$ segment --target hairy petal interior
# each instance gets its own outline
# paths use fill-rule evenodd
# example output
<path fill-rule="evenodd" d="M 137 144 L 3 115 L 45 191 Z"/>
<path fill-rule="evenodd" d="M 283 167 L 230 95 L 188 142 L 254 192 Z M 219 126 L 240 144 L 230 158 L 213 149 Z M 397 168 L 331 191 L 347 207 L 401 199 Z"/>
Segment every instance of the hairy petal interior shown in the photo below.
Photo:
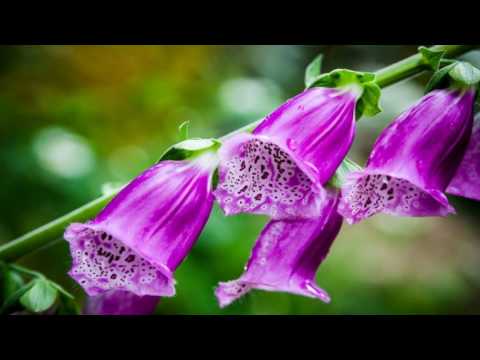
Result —
<path fill-rule="evenodd" d="M 321 194 L 314 192 L 312 182 L 296 164 L 292 158 L 276 144 L 265 142 L 259 139 L 251 139 L 243 144 L 240 153 L 226 161 L 220 169 L 220 180 L 215 195 L 221 206 L 228 215 L 244 212 L 250 212 L 268 215 L 274 218 L 283 218 L 299 216 L 317 216 L 321 206 Z"/>
<path fill-rule="evenodd" d="M 129 291 L 138 295 L 153 295 L 172 296 L 171 289 L 168 285 L 169 280 L 159 268 L 138 255 L 119 241 L 104 231 L 95 230 L 85 226 L 81 231 L 76 232 L 75 236 L 70 236 L 71 252 L 73 259 L 73 264 L 70 274 L 86 291 L 90 296 L 114 289 L 120 289 Z"/>
<path fill-rule="evenodd" d="M 410 182 L 406 180 L 382 174 L 364 174 L 353 178 L 353 181 L 342 189 L 342 197 L 339 207 L 339 211 L 349 223 L 355 223 L 361 220 L 382 212 L 394 215 L 405 216 L 423 216 L 446 215 L 453 210 L 450 207 L 446 208 L 428 193 Z"/>

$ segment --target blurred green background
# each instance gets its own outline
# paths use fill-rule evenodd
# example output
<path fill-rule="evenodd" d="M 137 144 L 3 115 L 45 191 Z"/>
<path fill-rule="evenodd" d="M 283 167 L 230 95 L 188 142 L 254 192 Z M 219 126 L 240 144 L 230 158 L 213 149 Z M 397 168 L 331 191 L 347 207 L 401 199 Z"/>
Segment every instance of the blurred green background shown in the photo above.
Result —
<path fill-rule="evenodd" d="M 191 136 L 218 136 L 264 116 L 288 98 L 303 90 L 304 68 L 318 52 L 324 53 L 324 71 L 339 67 L 372 71 L 413 54 L 418 46 L 6 46 L 0 47 L 0 245 L 99 196 L 105 183 L 126 182 L 156 161 L 165 148 L 179 140 L 178 126 L 187 119 L 191 122 Z M 451 197 L 459 215 L 446 218 L 402 218 L 376 216 L 355 226 L 344 225 L 328 257 L 317 274 L 317 281 L 332 297 L 331 304 L 287 294 L 255 291 L 223 310 L 217 306 L 213 291 L 218 281 L 234 279 L 240 275 L 256 238 L 267 218 L 244 215 L 226 218 L 216 205 L 207 226 L 193 250 L 176 273 L 177 297 L 161 300 L 156 312 L 168 314 L 361 314 L 480 313 L 480 268 L 479 203 Z M 383 113 L 374 118 L 360 120 L 351 156 L 363 165 L 376 137 L 388 122 L 421 96 L 428 77 L 421 76 L 385 89 L 382 98 Z M 70 262 L 66 241 L 59 242 L 24 257 L 20 263 L 44 273 L 77 296 L 79 302 L 83 302 L 84 292 L 66 275 Z M 473 52 L 463 57 L 480 66 L 480 52 Z"/>

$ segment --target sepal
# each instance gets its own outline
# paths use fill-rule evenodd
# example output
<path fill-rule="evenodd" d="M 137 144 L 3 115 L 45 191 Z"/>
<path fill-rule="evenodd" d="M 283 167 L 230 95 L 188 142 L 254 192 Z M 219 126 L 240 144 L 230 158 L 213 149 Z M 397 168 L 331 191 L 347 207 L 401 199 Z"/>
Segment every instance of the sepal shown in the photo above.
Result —
<path fill-rule="evenodd" d="M 455 60 L 449 64 L 434 73 L 426 87 L 425 92 L 426 93 L 436 89 L 445 88 L 451 85 L 462 87 L 467 87 L 478 86 L 480 79 L 480 70 L 473 66 L 469 63 Z"/>
<path fill-rule="evenodd" d="M 422 60 L 423 60 L 425 64 L 429 66 L 431 70 L 435 71 L 439 70 L 440 64 L 445 53 L 445 51 L 443 50 L 432 50 L 426 47 L 421 46 L 418 50 L 422 56 Z"/>
<path fill-rule="evenodd" d="M 337 69 L 327 73 L 323 74 L 316 77 L 309 87 L 323 87 L 343 89 L 354 92 L 357 96 L 356 115 L 357 120 L 363 115 L 371 117 L 382 111 L 379 102 L 381 94 L 381 90 L 375 81 L 375 74 L 368 72 L 359 72 L 346 69 Z"/>

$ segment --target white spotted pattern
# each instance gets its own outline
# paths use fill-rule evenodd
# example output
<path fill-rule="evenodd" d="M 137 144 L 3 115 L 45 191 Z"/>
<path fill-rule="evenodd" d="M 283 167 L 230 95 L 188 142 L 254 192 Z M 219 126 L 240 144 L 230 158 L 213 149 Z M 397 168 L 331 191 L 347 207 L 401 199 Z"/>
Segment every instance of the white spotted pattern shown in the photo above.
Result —
<path fill-rule="evenodd" d="M 272 143 L 264 142 L 258 139 L 254 139 L 243 144 L 239 155 L 229 160 L 221 167 L 219 185 L 215 194 L 223 209 L 229 214 L 244 212 L 254 212 L 268 215 L 274 218 L 296 216 L 304 209 L 311 205 L 313 197 L 319 196 L 313 193 L 311 180 L 304 174 L 287 153 L 278 146 Z"/>
<path fill-rule="evenodd" d="M 379 174 L 370 174 L 358 178 L 347 193 L 343 194 L 343 198 L 339 208 L 340 212 L 346 217 L 352 219 L 356 222 L 360 219 L 366 218 L 383 211 L 387 209 L 401 214 L 408 213 L 419 209 L 422 200 L 428 197 L 423 191 L 406 180 Z M 349 211 L 344 211 L 348 207 Z"/>
<path fill-rule="evenodd" d="M 162 273 L 153 265 L 135 253 L 116 239 L 105 232 L 86 229 L 82 235 L 72 247 L 73 264 L 74 264 L 70 273 L 84 287 L 88 289 L 100 289 L 104 291 L 121 288 L 135 292 L 141 287 L 146 287 L 155 286 L 154 283 L 159 281 L 164 283 L 165 279 Z"/>

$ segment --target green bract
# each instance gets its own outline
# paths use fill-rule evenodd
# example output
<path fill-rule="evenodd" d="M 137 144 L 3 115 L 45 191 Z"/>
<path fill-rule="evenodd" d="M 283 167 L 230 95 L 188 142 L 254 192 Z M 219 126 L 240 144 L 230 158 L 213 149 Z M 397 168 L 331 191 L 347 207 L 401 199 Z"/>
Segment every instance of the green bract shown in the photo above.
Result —
<path fill-rule="evenodd" d="M 375 82 L 375 74 L 368 72 L 359 72 L 346 69 L 337 69 L 327 73 L 316 76 L 314 81 L 311 81 L 310 87 L 318 86 L 319 87 L 326 87 L 343 89 L 347 89 L 356 92 L 358 97 L 356 111 L 357 120 L 364 115 L 371 117 L 382 111 L 379 102 L 381 94 L 381 89 Z"/>
<path fill-rule="evenodd" d="M 337 69 L 325 74 L 321 74 L 321 68 L 323 57 L 320 53 L 307 67 L 305 74 L 305 82 L 306 88 L 317 86 L 318 87 L 343 88 L 356 92 L 358 97 L 356 108 L 356 116 L 358 120 L 363 115 L 371 117 L 382 111 L 379 102 L 381 94 L 381 89 L 375 82 L 375 74 L 368 72 L 359 72 L 346 69 Z"/>
<path fill-rule="evenodd" d="M 445 53 L 445 51 L 441 50 L 432 50 L 426 47 L 421 46 L 423 47 L 419 47 L 419 52 L 421 53 L 423 60 L 433 71 L 437 71 L 440 67 L 440 63 Z"/>
<path fill-rule="evenodd" d="M 427 93 L 435 89 L 447 87 L 449 85 L 454 85 L 460 87 L 466 87 L 477 86 L 480 81 L 480 70 L 473 66 L 467 62 L 452 60 L 450 64 L 445 66 L 439 70 L 435 72 L 426 87 L 425 93 Z"/>
<path fill-rule="evenodd" d="M 467 86 L 472 86 L 477 84 L 480 80 L 480 70 L 473 66 L 469 63 L 465 62 L 458 62 L 448 73 L 450 77 L 454 80 L 463 84 Z"/>
<path fill-rule="evenodd" d="M 47 280 L 42 279 L 38 279 L 34 281 L 34 285 L 24 294 L 20 298 L 20 303 L 28 310 L 34 312 L 41 312 L 46 310 L 50 308 L 54 303 L 57 297 L 58 292 L 56 288 L 52 286 Z"/>

